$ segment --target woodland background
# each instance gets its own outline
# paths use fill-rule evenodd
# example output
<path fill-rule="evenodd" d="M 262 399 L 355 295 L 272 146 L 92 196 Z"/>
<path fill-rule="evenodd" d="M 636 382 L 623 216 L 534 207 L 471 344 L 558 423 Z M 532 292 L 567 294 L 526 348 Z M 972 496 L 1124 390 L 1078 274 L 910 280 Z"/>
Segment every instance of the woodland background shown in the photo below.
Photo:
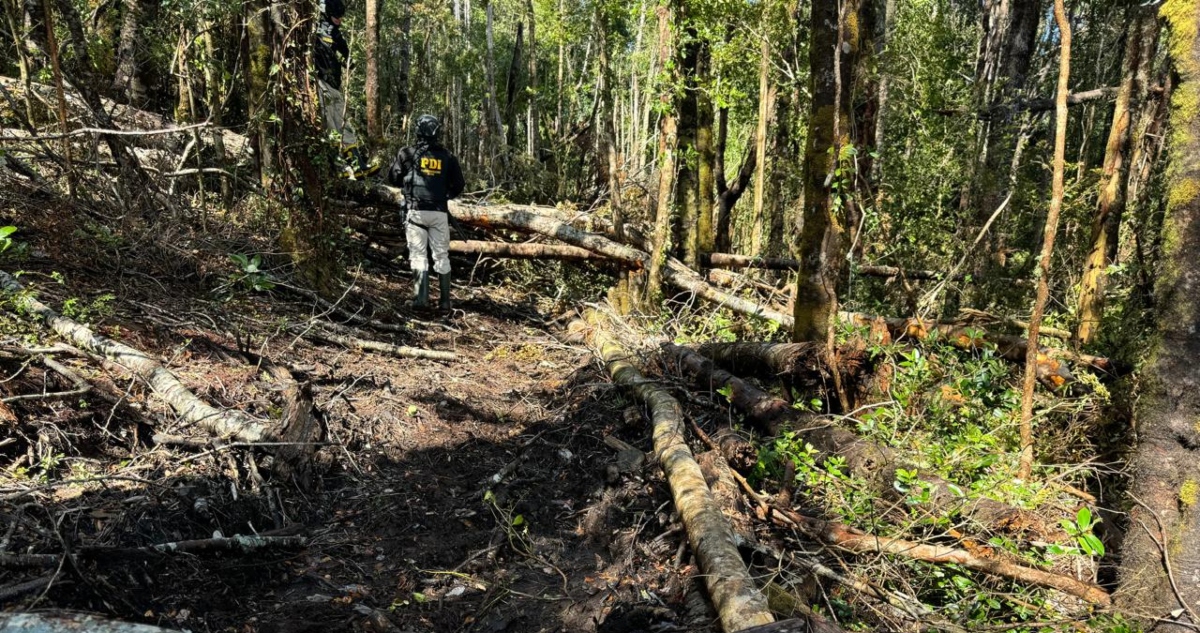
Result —
<path fill-rule="evenodd" d="M 609 345 L 620 340 L 647 373 L 700 375 L 708 407 L 735 407 L 743 436 L 717 442 L 758 491 L 726 514 L 757 525 L 760 548 L 745 556 L 752 574 L 764 555 L 796 546 L 774 532 L 785 528 L 859 558 L 906 555 L 795 514 L 1054 574 L 1038 581 L 962 560 L 891 563 L 868 591 L 847 564 L 804 590 L 785 582 L 809 626 L 927 630 L 1195 630 L 1200 598 L 1200 435 L 1196 353 L 1200 351 L 1200 188 L 1196 184 L 1200 7 L 1186 0 L 801 0 L 612 0 L 352 1 L 342 27 L 353 52 L 346 84 L 348 114 L 384 166 L 411 137 L 410 123 L 423 112 L 442 118 L 444 143 L 462 160 L 469 194 L 457 205 L 456 278 L 469 292 L 464 314 L 431 325 L 403 307 L 404 249 L 393 189 L 340 178 L 334 142 L 320 125 L 309 53 L 317 7 L 302 0 L 4 0 L 0 61 L 0 197 L 10 359 L 14 369 L 56 354 L 33 321 L 44 320 L 62 337 L 83 336 L 55 318 L 106 328 L 118 320 L 162 360 L 172 354 L 128 329 L 156 292 L 104 292 L 103 279 L 144 277 L 204 314 L 259 314 L 256 330 L 192 325 L 247 355 L 253 338 L 319 418 L 335 416 L 310 400 L 319 379 L 275 345 L 337 312 L 321 343 L 397 355 L 395 343 L 431 342 L 416 331 L 461 331 L 511 292 L 544 317 L 535 328 L 588 346 L 629 400 L 667 417 Z M 45 440 L 39 399 L 17 399 L 5 450 L 8 501 L 73 481 L 61 459 L 76 449 Z M 347 442 L 336 457 L 280 455 L 270 442 L 295 431 L 291 395 L 257 414 L 284 420 L 235 450 L 199 443 L 240 457 L 232 471 L 257 472 L 257 459 L 281 464 L 275 485 L 311 477 L 364 445 Z M 80 359 L 104 356 L 164 394 L 124 351 L 75 337 Z M 25 554 L 45 554 L 60 545 L 14 519 L 3 549 L 24 533 Z M 227 412 L 194 426 L 229 440 L 250 428 Z M 768 366 L 757 388 L 688 354 L 701 353 L 737 373 Z M 492 498 L 494 529 L 514 529 L 514 511 Z M 308 425 L 295 445 L 341 441 Z M 774 564 L 800 577 L 816 569 L 778 555 Z M 710 596 L 724 630 L 737 630 L 718 593 Z M 498 356 L 470 346 L 480 377 Z M 138 611 L 58 602 L 130 619 Z M 577 315 L 590 323 L 580 339 L 561 326 Z M 500 340 L 530 326 L 496 319 Z M 80 382 L 47 363 L 44 381 Z M 283 295 L 324 307 L 304 317 Z M 406 365 L 399 375 L 418 384 L 430 377 Z"/>

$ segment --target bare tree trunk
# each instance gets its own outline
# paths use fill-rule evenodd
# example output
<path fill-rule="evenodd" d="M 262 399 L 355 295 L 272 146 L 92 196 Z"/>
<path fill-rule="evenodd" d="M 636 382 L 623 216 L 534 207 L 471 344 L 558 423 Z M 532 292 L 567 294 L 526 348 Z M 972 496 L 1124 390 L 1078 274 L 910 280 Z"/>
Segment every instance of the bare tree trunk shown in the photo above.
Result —
<path fill-rule="evenodd" d="M 715 239 L 713 231 L 713 205 L 715 190 L 714 110 L 712 100 L 707 89 L 712 71 L 712 54 L 710 45 L 707 41 L 702 43 L 698 62 L 697 119 L 696 136 L 698 201 L 697 214 L 697 249 L 700 254 L 714 251 Z"/>
<path fill-rule="evenodd" d="M 880 63 L 877 104 L 877 112 L 875 124 L 873 145 L 877 154 L 871 165 L 870 181 L 877 187 L 876 207 L 878 211 L 882 207 L 882 197 L 880 184 L 883 176 L 883 149 L 886 137 L 885 131 L 886 111 L 889 93 L 890 76 L 884 67 L 884 55 L 886 55 L 887 44 L 894 24 L 896 9 L 896 0 L 885 0 L 884 30 L 878 46 L 877 57 Z"/>
<path fill-rule="evenodd" d="M 766 194 L 766 140 L 772 104 L 770 83 L 770 63 L 771 45 L 765 29 L 766 23 L 765 18 L 762 22 L 764 29 L 761 35 L 759 69 L 759 97 L 758 118 L 754 148 L 756 159 L 754 206 L 752 216 L 751 255 L 756 257 L 763 256 L 764 234 L 768 228 L 764 222 L 764 206 Z"/>
<path fill-rule="evenodd" d="M 203 33 L 202 37 L 205 54 L 204 68 L 206 99 L 209 119 L 215 128 L 212 135 L 212 144 L 215 154 L 215 166 L 223 170 L 227 157 L 222 128 L 224 106 L 224 82 L 219 64 L 225 60 L 218 60 L 212 31 L 215 27 L 214 20 L 206 19 L 201 22 Z M 229 179 L 222 177 L 220 185 L 223 204 L 227 205 L 231 204 L 232 191 Z"/>
<path fill-rule="evenodd" d="M 534 7 L 533 0 L 528 0 L 527 5 L 529 26 L 528 84 L 530 92 L 526 108 L 526 147 L 527 155 L 532 158 L 537 156 L 540 137 L 540 113 L 538 107 L 539 94 L 538 59 L 538 44 L 536 34 L 536 13 Z"/>
<path fill-rule="evenodd" d="M 248 115 L 251 120 L 265 121 L 270 113 L 269 94 L 270 69 L 272 61 L 268 11 L 270 0 L 254 0 L 245 4 L 247 41 L 249 50 L 246 69 Z M 276 153 L 272 135 L 266 131 L 266 125 L 260 125 L 250 133 L 259 172 L 260 183 L 265 189 L 270 187 L 276 171 Z"/>
<path fill-rule="evenodd" d="M 1092 224 L 1091 247 L 1080 284 L 1078 342 L 1086 345 L 1094 339 L 1102 318 L 1108 266 L 1112 263 L 1116 250 L 1121 219 L 1125 211 L 1130 164 L 1127 157 L 1130 140 L 1131 105 L 1135 99 L 1140 102 L 1145 96 L 1144 84 L 1139 84 L 1137 77 L 1147 77 L 1157 46 L 1158 20 L 1143 6 L 1130 9 L 1136 14 L 1128 24 L 1121 85 L 1115 103 L 1105 154 L 1096 211 Z"/>
<path fill-rule="evenodd" d="M 401 14 L 400 19 L 400 67 L 397 79 L 397 111 L 401 132 L 407 131 L 409 121 L 411 117 L 411 84 L 410 80 L 412 51 L 412 0 L 402 0 L 400 7 Z M 452 89 L 456 97 L 461 89 L 459 77 L 454 77 L 452 84 Z M 459 120 L 460 108 L 454 108 L 454 104 L 450 103 L 455 113 L 455 121 Z M 461 144 L 456 142 L 455 147 L 459 148 Z M 461 124 L 455 128 L 461 128 Z"/>
<path fill-rule="evenodd" d="M 111 86 L 112 93 L 120 100 L 135 106 L 141 106 L 146 101 L 146 88 L 139 71 L 139 44 L 142 40 L 141 36 L 142 0 L 123 0 L 121 4 L 123 10 L 120 37 L 116 53 L 117 67 Z"/>
<path fill-rule="evenodd" d="M 510 147 L 517 146 L 516 134 L 517 130 L 516 120 L 521 86 L 520 76 L 521 70 L 521 58 L 523 53 L 524 39 L 524 26 L 522 22 L 518 22 L 512 56 L 506 82 L 506 95 L 505 118 L 507 129 L 506 143 Z"/>
<path fill-rule="evenodd" d="M 976 102 L 981 109 L 988 109 L 1016 100 L 1025 87 L 1034 48 L 1044 0 L 985 0 L 983 4 L 984 35 L 976 71 Z M 1012 143 L 1013 117 L 990 117 L 977 135 L 974 172 L 962 201 L 973 214 L 974 227 L 982 227 L 1004 198 L 1010 185 L 1009 176 L 1013 156 L 1006 149 L 1021 146 L 1020 141 Z M 1004 246 L 1000 230 L 988 233 L 986 245 L 979 254 L 990 256 L 990 260 L 981 258 L 978 262 L 986 271 L 990 266 L 982 266 L 990 261 L 998 265 L 1003 261 Z"/>
<path fill-rule="evenodd" d="M 1200 564 L 1200 408 L 1197 390 L 1188 387 L 1200 381 L 1200 337 L 1197 316 L 1200 312 L 1200 205 L 1200 166 L 1194 158 L 1200 154 L 1200 118 L 1194 116 L 1194 104 L 1200 101 L 1200 11 L 1194 1 L 1168 0 L 1160 11 L 1170 26 L 1169 51 L 1180 79 L 1173 96 L 1171 148 L 1166 197 L 1168 201 L 1162 269 L 1156 282 L 1158 336 L 1141 379 L 1145 389 L 1137 402 L 1138 446 L 1132 462 L 1129 497 L 1133 500 L 1121 556 L 1121 573 L 1116 605 L 1124 611 L 1140 615 L 1150 631 L 1180 633 L 1200 626 L 1196 608 L 1200 603 L 1200 583 L 1195 576 Z"/>
<path fill-rule="evenodd" d="M 684 87 L 676 103 L 677 123 L 678 165 L 676 187 L 676 205 L 679 211 L 679 233 L 675 242 L 675 254 L 690 267 L 697 268 L 699 241 L 698 224 L 700 213 L 697 150 L 698 108 L 697 94 L 698 90 L 697 77 L 701 44 L 697 30 L 689 26 L 686 31 L 686 38 L 676 62 L 679 66 L 678 76 Z M 674 4 L 676 25 L 681 25 L 692 18 L 686 14 L 686 4 L 677 0 Z"/>
<path fill-rule="evenodd" d="M 671 81 L 667 80 L 659 89 L 659 103 L 662 110 L 660 121 L 660 140 L 658 176 L 659 180 L 652 251 L 650 255 L 645 303 L 646 307 L 656 307 L 662 295 L 663 268 L 666 262 L 667 248 L 673 216 L 672 195 L 675 183 L 676 125 Z M 658 57 L 660 68 L 667 68 L 674 50 L 671 11 L 667 6 L 659 6 L 658 10 Z"/>
<path fill-rule="evenodd" d="M 49 0 L 42 0 L 46 30 L 46 35 L 51 61 L 57 100 L 57 108 L 61 132 L 65 135 L 68 131 L 68 122 L 66 108 L 66 100 L 56 38 L 53 26 L 53 18 Z M 63 154 L 66 162 L 68 194 L 73 197 L 75 193 L 75 179 L 73 171 L 70 138 L 63 138 Z M 27 90 L 27 99 L 30 91 Z"/>
<path fill-rule="evenodd" d="M 505 130 L 499 107 L 496 85 L 494 38 L 494 1 L 488 0 L 486 4 L 486 39 L 487 45 L 485 69 L 486 70 L 487 90 L 486 97 L 488 114 L 491 118 L 491 123 L 494 148 L 502 165 L 506 163 L 507 151 Z"/>
<path fill-rule="evenodd" d="M 847 141 L 850 129 L 850 88 L 853 84 L 852 71 L 859 44 L 857 25 L 858 0 L 813 0 L 811 12 L 811 42 L 809 51 L 812 94 L 807 147 L 805 154 L 803 223 L 799 230 L 799 253 L 802 264 L 798 275 L 794 315 L 793 339 L 798 342 L 831 340 L 837 309 L 836 285 L 842 258 L 844 228 L 835 216 L 838 212 L 832 180 L 840 150 Z M 842 175 L 840 180 L 847 181 L 853 176 Z M 839 4 L 844 14 L 839 16 Z"/>
<path fill-rule="evenodd" d="M 382 127 L 380 117 L 380 95 L 378 73 L 379 35 L 379 0 L 365 0 L 365 7 L 365 52 L 366 58 L 365 99 L 367 142 L 371 143 L 380 138 Z"/>
<path fill-rule="evenodd" d="M 1071 27 L 1066 14 L 1065 0 L 1054 0 L 1054 13 L 1060 34 L 1060 66 L 1058 83 L 1053 171 L 1052 196 L 1046 221 L 1040 258 L 1037 291 L 1028 331 L 1028 350 L 1022 400 L 1022 414 L 1020 424 L 1020 437 L 1021 447 L 1018 477 L 1027 481 L 1031 473 L 1034 457 L 1032 426 L 1033 401 L 1038 361 L 1037 346 L 1039 331 L 1049 292 L 1048 286 L 1051 260 L 1064 193 L 1064 168 L 1068 110 L 1069 76 L 1071 56 Z"/>

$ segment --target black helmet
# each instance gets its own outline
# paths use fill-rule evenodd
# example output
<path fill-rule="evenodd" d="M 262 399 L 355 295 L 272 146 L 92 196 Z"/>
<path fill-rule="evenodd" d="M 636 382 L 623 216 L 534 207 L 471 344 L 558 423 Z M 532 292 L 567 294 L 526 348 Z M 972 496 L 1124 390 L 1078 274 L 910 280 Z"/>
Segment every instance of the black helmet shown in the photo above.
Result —
<path fill-rule="evenodd" d="M 329 18 L 340 18 L 344 16 L 345 12 L 345 6 L 343 0 L 323 0 L 323 11 Z"/>
<path fill-rule="evenodd" d="M 429 114 L 424 114 L 417 119 L 415 128 L 417 137 L 424 140 L 433 141 L 437 140 L 441 127 L 441 123 L 437 117 Z"/>

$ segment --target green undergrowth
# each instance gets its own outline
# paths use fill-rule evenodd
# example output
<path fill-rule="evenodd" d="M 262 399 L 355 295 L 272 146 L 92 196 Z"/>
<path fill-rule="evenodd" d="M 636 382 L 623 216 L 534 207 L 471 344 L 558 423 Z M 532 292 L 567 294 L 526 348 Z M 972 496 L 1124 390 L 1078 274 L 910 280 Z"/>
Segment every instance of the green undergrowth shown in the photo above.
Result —
<path fill-rule="evenodd" d="M 1095 463 L 1097 449 L 1092 439 L 1110 395 L 1095 377 L 1075 368 L 1078 382 L 1057 394 L 1039 385 L 1035 400 L 1034 431 L 1038 464 L 1029 480 L 1017 478 L 1022 367 L 1000 358 L 995 349 L 964 351 L 931 339 L 916 347 L 906 342 L 865 344 L 865 367 L 871 386 L 847 415 L 830 415 L 830 422 L 854 431 L 861 439 L 889 446 L 908 467 L 899 469 L 890 485 L 893 495 L 883 499 L 869 483 L 852 473 L 844 457 L 823 457 L 792 431 L 762 446 L 754 477 L 761 488 L 794 487 L 793 501 L 804 511 L 843 522 L 873 534 L 960 547 L 967 543 L 1013 561 L 1074 574 L 1078 568 L 1092 569 L 1106 551 L 1094 530 L 1100 520 L 1096 511 L 1064 491 L 1064 484 L 1086 490 L 1097 474 L 1088 463 Z M 1061 595 L 949 565 L 936 565 L 900 559 L 869 562 L 878 569 L 868 572 L 962 626 L 1012 625 L 1014 631 L 1060 631 L 1068 620 L 1089 630 L 1124 630 L 1121 623 L 1085 623 L 1087 609 Z M 968 521 L 956 511 L 938 515 L 927 510 L 932 490 L 923 475 L 937 475 L 949 481 L 964 503 L 985 497 L 1029 511 L 1042 528 L 1000 532 Z M 795 407 L 824 413 L 825 403 L 801 393 Z M 838 338 L 844 342 L 867 333 L 846 329 Z M 1022 622 L 1045 621 L 1049 616 L 1059 624 L 1021 627 Z"/>

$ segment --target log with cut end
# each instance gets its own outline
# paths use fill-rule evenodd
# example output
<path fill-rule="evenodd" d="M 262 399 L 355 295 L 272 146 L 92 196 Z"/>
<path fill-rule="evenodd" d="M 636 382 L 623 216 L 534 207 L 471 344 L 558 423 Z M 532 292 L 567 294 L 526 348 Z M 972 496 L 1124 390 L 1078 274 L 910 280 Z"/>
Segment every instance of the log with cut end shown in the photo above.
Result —
<path fill-rule="evenodd" d="M 653 423 L 653 439 L 655 454 L 667 477 L 674 501 L 703 574 L 710 597 L 717 610 L 723 630 L 728 633 L 774 622 L 765 597 L 758 591 L 736 547 L 732 530 L 717 504 L 686 441 L 681 406 L 667 391 L 645 377 L 628 359 L 628 352 L 597 328 L 593 328 L 593 341 L 614 382 L 630 392 L 650 410 Z"/>
<path fill-rule="evenodd" d="M 715 366 L 711 360 L 687 348 L 667 343 L 662 348 L 689 373 L 700 387 L 711 390 L 728 389 L 731 403 L 745 414 L 748 422 L 774 435 L 785 425 L 793 429 L 799 438 L 813 446 L 819 453 L 821 460 L 834 456 L 845 457 L 848 472 L 868 482 L 881 497 L 895 497 L 897 493 L 893 486 L 899 468 L 916 469 L 901 462 L 889 447 L 864 440 L 830 420 L 798 411 L 787 402 L 760 389 L 753 384 Z M 929 501 L 917 506 L 931 515 L 946 516 L 956 512 L 989 528 L 1010 531 L 1030 531 L 1043 540 L 1054 540 L 1061 536 L 1031 513 L 988 498 L 964 499 L 960 488 L 936 475 L 922 474 L 919 478 L 929 486 Z"/>
<path fill-rule="evenodd" d="M 173 408 L 180 417 L 213 435 L 234 438 L 247 442 L 282 441 L 278 430 L 268 423 L 254 418 L 238 410 L 223 410 L 215 408 L 199 398 L 183 385 L 176 376 L 148 354 L 97 334 L 85 326 L 60 315 L 25 291 L 15 278 L 0 270 L 0 287 L 13 294 L 17 308 L 38 318 L 58 334 L 79 348 L 122 365 L 147 382 L 155 393 Z"/>
<path fill-rule="evenodd" d="M 531 243 L 517 243 L 475 240 L 450 241 L 449 250 L 453 253 L 476 254 L 502 258 L 527 259 L 551 259 L 571 261 L 612 262 L 612 259 L 589 250 L 575 246 Z M 617 264 L 628 264 L 618 260 Z"/>

